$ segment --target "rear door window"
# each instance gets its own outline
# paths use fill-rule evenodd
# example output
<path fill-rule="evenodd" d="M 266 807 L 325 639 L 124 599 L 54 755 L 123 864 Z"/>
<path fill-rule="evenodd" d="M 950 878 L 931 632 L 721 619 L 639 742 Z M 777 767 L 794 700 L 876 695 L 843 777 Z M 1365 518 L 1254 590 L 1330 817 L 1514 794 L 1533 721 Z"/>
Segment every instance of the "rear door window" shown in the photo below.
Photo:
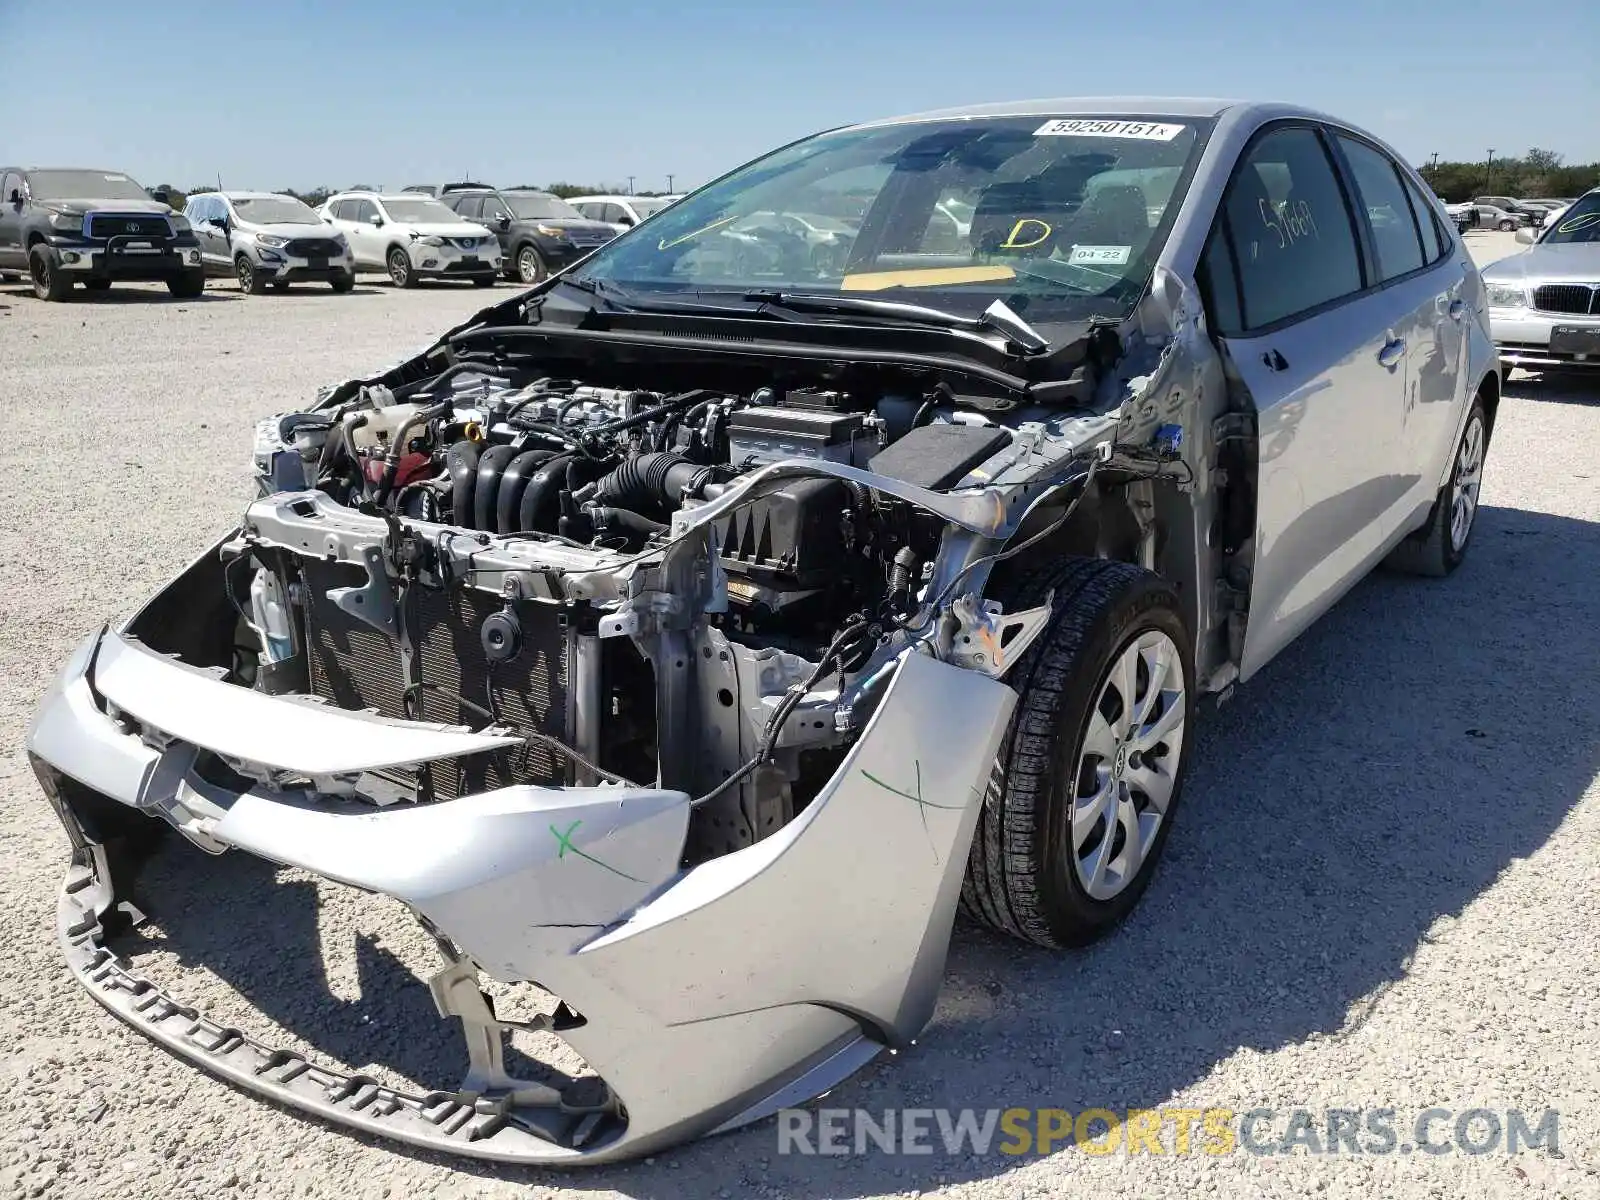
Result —
<path fill-rule="evenodd" d="M 1443 258 L 1450 244 L 1448 237 L 1444 234 L 1439 212 L 1439 204 L 1428 197 L 1408 178 L 1403 178 L 1417 218 L 1426 262 L 1431 265 Z"/>
<path fill-rule="evenodd" d="M 1284 322 L 1362 290 L 1365 283 L 1360 251 L 1343 187 L 1317 131 L 1309 126 L 1280 126 L 1257 138 L 1243 156 L 1226 191 L 1214 231 L 1225 239 L 1237 276 L 1238 332 L 1255 331 Z"/>
<path fill-rule="evenodd" d="M 1417 222 L 1396 164 L 1379 150 L 1366 143 L 1341 134 L 1337 139 L 1353 176 L 1358 197 L 1358 211 L 1370 230 L 1380 280 L 1388 281 L 1421 269 L 1426 260 Z"/>

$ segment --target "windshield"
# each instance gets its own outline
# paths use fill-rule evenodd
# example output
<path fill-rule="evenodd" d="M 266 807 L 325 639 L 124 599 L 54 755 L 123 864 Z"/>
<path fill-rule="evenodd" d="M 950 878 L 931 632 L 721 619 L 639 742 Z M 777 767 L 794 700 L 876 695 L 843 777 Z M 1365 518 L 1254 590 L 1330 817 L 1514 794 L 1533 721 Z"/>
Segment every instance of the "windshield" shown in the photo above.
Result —
<path fill-rule="evenodd" d="M 145 189 L 127 175 L 113 172 L 74 170 L 42 170 L 30 172 L 28 178 L 31 198 L 41 200 L 86 198 L 91 199 L 152 200 Z"/>
<path fill-rule="evenodd" d="M 584 219 L 582 213 L 573 206 L 553 195 L 533 194 L 507 194 L 504 198 L 516 217 L 520 219 Z"/>
<path fill-rule="evenodd" d="M 286 196 L 239 198 L 232 199 L 232 204 L 241 220 L 259 223 L 319 224 L 321 220 L 311 208 L 295 198 Z"/>
<path fill-rule="evenodd" d="M 621 238 L 589 259 L 582 274 L 632 293 L 790 289 L 814 293 L 871 292 L 971 314 L 999 298 L 1031 320 L 1074 320 L 1130 312 L 1147 283 L 1211 122 L 1165 118 L 1049 118 L 1037 115 L 896 124 L 823 133 L 769 155 L 671 206 L 641 235 Z"/>
<path fill-rule="evenodd" d="M 1562 213 L 1561 218 L 1549 228 L 1542 240 L 1543 244 L 1600 243 L 1600 192 L 1594 192 L 1584 197 Z"/>
<path fill-rule="evenodd" d="M 459 224 L 463 222 L 460 216 L 437 200 L 419 197 L 385 198 L 382 203 L 392 220 L 405 223 L 438 223 Z"/>

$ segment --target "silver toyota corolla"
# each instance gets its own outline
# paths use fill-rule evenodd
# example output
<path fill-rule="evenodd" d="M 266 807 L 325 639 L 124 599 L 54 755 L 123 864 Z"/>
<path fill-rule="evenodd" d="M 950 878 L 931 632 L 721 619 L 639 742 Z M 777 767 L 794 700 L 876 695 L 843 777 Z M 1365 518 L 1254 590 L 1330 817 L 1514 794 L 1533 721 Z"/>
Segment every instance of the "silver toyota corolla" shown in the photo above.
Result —
<path fill-rule="evenodd" d="M 1525 229 L 1517 233 L 1518 241 L 1531 245 L 1529 249 L 1491 264 L 1482 271 L 1490 308 L 1491 330 L 1504 364 L 1535 369 L 1600 367 L 1600 188 L 1588 193 L 1548 223 L 1541 235 Z"/>
<path fill-rule="evenodd" d="M 256 430 L 257 495 L 236 527 L 128 618 L 85 639 L 44 701 L 27 742 L 40 783 L 72 841 L 58 936 L 76 978 L 109 1010 L 174 1051 L 246 1088 L 370 1133 L 480 1158 L 561 1164 L 620 1159 L 756 1120 L 829 1089 L 884 1050 L 908 1048 L 934 1010 L 957 904 L 998 931 L 1053 948 L 1093 941 L 1135 908 L 1173 831 L 1199 703 L 1248 680 L 1376 564 L 1445 577 L 1467 554 L 1501 383 L 1477 272 L 1428 188 L 1388 145 L 1343 121 L 1293 107 L 1184 99 L 1015 102 L 834 129 L 773 153 L 684 199 L 560 275 L 484 311 L 392 369 L 341 384 Z M 430 933 L 444 962 L 427 987 L 465 1033 L 467 1072 L 434 1091 L 396 1089 L 214 1020 L 166 994 L 118 952 L 128 924 L 185 902 L 181 886 L 125 903 L 158 833 L 181 853 L 249 854 L 400 901 Z M 512 1077 L 502 1047 L 519 1028 L 558 1034 L 594 1074 L 551 1084 Z M 734 255 L 720 231 L 755 213 L 818 215 L 856 230 L 845 253 L 820 258 L 780 219 L 752 226 L 762 252 Z M 544 997 L 534 1021 L 496 1014 L 482 977 Z"/>

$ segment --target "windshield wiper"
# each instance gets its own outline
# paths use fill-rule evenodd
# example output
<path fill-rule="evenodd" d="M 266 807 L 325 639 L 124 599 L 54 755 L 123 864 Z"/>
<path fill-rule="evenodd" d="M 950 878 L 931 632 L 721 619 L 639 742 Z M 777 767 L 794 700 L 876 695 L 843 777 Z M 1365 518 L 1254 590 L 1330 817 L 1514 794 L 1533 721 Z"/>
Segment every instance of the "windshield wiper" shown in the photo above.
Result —
<path fill-rule="evenodd" d="M 968 318 L 939 309 L 908 303 L 812 293 L 756 290 L 745 293 L 744 299 L 771 307 L 800 312 L 855 314 L 880 317 L 923 326 L 957 330 L 998 332 L 1014 347 L 1024 353 L 1037 353 L 1048 349 L 1050 342 L 1001 301 L 996 299 L 978 318 Z"/>

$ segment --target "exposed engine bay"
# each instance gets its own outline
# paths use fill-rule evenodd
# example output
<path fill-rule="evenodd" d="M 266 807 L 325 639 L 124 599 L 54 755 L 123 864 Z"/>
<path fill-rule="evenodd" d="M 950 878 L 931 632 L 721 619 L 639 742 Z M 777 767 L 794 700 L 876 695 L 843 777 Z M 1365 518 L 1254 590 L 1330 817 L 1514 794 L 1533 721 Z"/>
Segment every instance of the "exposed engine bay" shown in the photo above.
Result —
<path fill-rule="evenodd" d="M 262 422 L 255 457 L 263 494 L 225 554 L 226 592 L 240 618 L 229 665 L 235 681 L 272 693 L 306 694 L 346 709 L 512 736 L 520 746 L 314 785 L 376 803 L 429 802 L 516 784 L 619 783 L 681 789 L 695 799 L 685 862 L 726 854 L 784 827 L 838 766 L 895 662 L 909 647 L 997 676 L 1025 649 L 1046 613 L 1009 614 L 980 596 L 989 570 L 1029 545 L 1060 536 L 1104 458 L 1081 450 L 1110 427 L 1110 418 L 1037 406 L 994 417 L 939 385 L 928 393 L 860 395 L 812 388 L 662 392 L 589 385 L 462 360 L 412 384 L 365 386 L 343 403 Z M 260 782 L 282 789 L 298 782 L 278 772 Z"/>

